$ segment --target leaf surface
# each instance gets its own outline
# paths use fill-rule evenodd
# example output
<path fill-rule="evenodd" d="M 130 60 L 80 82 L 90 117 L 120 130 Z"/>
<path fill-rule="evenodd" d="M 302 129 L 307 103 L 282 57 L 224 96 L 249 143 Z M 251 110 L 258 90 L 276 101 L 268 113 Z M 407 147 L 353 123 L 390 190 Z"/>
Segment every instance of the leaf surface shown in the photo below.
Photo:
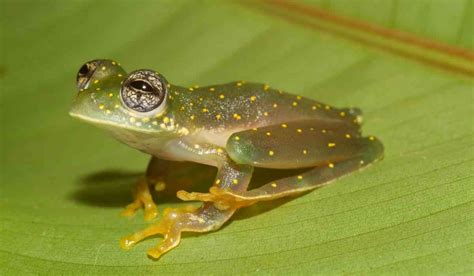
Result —
<path fill-rule="evenodd" d="M 473 273 L 473 134 L 472 29 L 472 1 L 388 1 L 382 6 L 379 1 L 306 1 L 298 3 L 304 12 L 282 6 L 285 1 L 270 1 L 237 3 L 220 1 L 169 1 L 2 1 L 2 58 L 0 66 L 1 102 L 0 270 L 7 274 L 28 273 L 57 274 L 115 273 L 119 274 L 168 273 L 321 273 Z M 261 82 L 338 106 L 359 106 L 365 113 L 364 133 L 380 136 L 386 148 L 385 160 L 366 170 L 343 179 L 329 186 L 275 206 L 263 203 L 243 210 L 224 228 L 211 234 L 186 236 L 179 247 L 155 262 L 145 256 L 146 249 L 156 243 L 157 239 L 146 240 L 127 253 L 118 248 L 118 238 L 145 227 L 141 214 L 129 221 L 117 215 L 130 198 L 129 190 L 138 174 L 144 171 L 148 157 L 120 144 L 99 130 L 70 118 L 67 113 L 75 93 L 75 73 L 81 64 L 95 58 L 115 58 L 127 69 L 153 68 L 165 75 L 170 82 L 181 85 L 212 84 L 241 79 Z M 422 47 L 314 16 L 314 8 L 352 20 L 359 20 L 382 28 L 393 27 L 467 53 L 464 57 Z M 179 205 L 175 202 L 161 202 L 159 208 Z M 428 59 L 428 63 L 412 56 Z M 460 68 L 462 72 L 443 65 Z"/>

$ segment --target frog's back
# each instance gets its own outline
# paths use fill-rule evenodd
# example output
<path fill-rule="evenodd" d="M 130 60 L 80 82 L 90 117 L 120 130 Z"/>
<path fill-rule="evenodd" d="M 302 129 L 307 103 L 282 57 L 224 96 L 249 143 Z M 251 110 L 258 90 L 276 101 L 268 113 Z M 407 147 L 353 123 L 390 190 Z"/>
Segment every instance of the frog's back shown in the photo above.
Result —
<path fill-rule="evenodd" d="M 236 129 L 240 130 L 266 126 L 305 119 L 321 119 L 331 121 L 343 121 L 349 124 L 359 124 L 361 112 L 356 108 L 350 109 L 338 109 L 314 100 L 288 93 L 265 84 L 239 81 L 224 84 L 195 88 L 173 88 L 176 90 L 173 96 L 177 99 L 175 109 L 182 120 L 192 121 L 193 126 L 209 129 Z"/>

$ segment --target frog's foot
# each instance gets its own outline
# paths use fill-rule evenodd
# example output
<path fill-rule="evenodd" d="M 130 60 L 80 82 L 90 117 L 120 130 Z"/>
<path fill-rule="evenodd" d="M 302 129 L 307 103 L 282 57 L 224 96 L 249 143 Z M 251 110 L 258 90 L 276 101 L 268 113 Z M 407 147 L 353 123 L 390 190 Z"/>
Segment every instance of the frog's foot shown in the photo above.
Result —
<path fill-rule="evenodd" d="M 148 182 L 145 177 L 141 177 L 138 181 L 135 187 L 134 194 L 134 201 L 126 206 L 124 210 L 121 213 L 122 216 L 129 217 L 133 216 L 139 208 L 143 207 L 144 211 L 144 220 L 151 220 L 156 217 L 158 213 L 156 205 L 153 200 L 149 188 Z M 162 184 L 158 183 L 160 185 Z"/>
<path fill-rule="evenodd" d="M 215 186 L 210 188 L 209 193 L 188 192 L 181 190 L 177 192 L 177 197 L 184 201 L 194 201 L 213 202 L 215 207 L 221 210 L 226 210 L 230 208 L 237 209 L 249 206 L 259 201 L 259 200 L 255 198 L 251 198 L 243 197 L 231 192 L 232 191 L 222 189 Z"/>
<path fill-rule="evenodd" d="M 181 233 L 185 231 L 192 232 L 207 232 L 217 229 L 232 215 L 234 210 L 221 211 L 209 205 L 205 205 L 200 208 L 190 206 L 182 208 L 173 209 L 169 208 L 165 209 L 163 216 L 158 222 L 141 231 L 135 233 L 120 240 L 120 245 L 123 249 L 128 250 L 140 241 L 148 237 L 159 234 L 163 236 L 163 239 L 156 247 L 148 249 L 147 254 L 151 257 L 157 259 L 165 253 L 178 246 L 181 239 Z"/>

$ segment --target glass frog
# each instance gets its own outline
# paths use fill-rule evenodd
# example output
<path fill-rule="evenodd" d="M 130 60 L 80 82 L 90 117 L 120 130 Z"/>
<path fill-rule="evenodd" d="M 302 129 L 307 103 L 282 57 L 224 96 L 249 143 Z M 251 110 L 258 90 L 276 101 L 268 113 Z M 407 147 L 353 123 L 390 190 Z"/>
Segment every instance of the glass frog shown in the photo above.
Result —
<path fill-rule="evenodd" d="M 383 144 L 373 136 L 361 136 L 361 111 L 356 108 L 338 108 L 307 98 L 287 93 L 264 84 L 241 81 L 203 87 L 181 87 L 168 83 L 164 76 L 153 70 L 138 70 L 127 73 L 117 62 L 110 60 L 94 60 L 83 64 L 77 75 L 78 92 L 69 114 L 108 131 L 118 140 L 151 156 L 147 172 L 136 184 L 134 196 L 134 201 L 125 208 L 122 215 L 131 216 L 142 207 L 146 221 L 153 219 L 159 214 L 151 195 L 150 186 L 159 191 L 174 183 L 164 183 L 163 176 L 167 170 L 179 170 L 181 162 L 193 162 L 217 167 L 217 174 L 208 193 L 191 192 L 179 190 L 176 197 L 184 201 L 203 201 L 202 206 L 166 209 L 161 217 L 147 228 L 122 239 L 121 246 L 126 249 L 152 235 L 162 235 L 163 239 L 156 247 L 148 250 L 148 255 L 155 259 L 179 245 L 182 232 L 207 232 L 219 229 L 238 209 L 263 201 L 267 201 L 298 194 L 323 186 L 346 174 L 362 169 L 383 158 Z M 304 173 L 272 181 L 257 188 L 247 190 L 254 168 L 285 169 L 308 168 Z"/>

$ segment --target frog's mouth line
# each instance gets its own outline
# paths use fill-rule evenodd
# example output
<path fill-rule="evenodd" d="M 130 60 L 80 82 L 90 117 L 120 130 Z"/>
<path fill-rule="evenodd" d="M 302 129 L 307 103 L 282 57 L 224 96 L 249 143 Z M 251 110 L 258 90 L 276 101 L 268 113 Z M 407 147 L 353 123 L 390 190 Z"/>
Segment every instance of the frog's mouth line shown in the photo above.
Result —
<path fill-rule="evenodd" d="M 105 128 L 116 127 L 120 127 L 120 128 L 129 130 L 142 133 L 149 133 L 151 134 L 156 133 L 157 130 L 152 128 L 153 129 L 138 128 L 130 125 L 124 124 L 120 124 L 112 123 L 107 121 L 95 119 L 85 116 L 81 114 L 75 113 L 72 111 L 70 111 L 69 114 L 71 117 L 76 118 L 80 120 L 100 126 L 104 126 Z"/>

